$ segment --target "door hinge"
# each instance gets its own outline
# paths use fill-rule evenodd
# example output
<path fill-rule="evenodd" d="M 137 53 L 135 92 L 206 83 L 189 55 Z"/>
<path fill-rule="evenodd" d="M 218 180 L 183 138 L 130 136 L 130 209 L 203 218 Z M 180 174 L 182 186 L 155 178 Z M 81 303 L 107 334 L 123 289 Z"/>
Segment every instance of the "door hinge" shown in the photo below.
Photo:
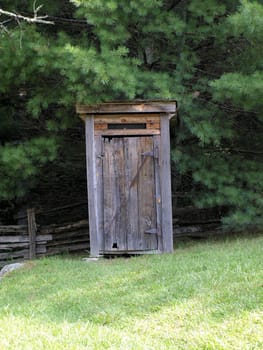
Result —
<path fill-rule="evenodd" d="M 158 150 L 156 147 L 154 150 L 142 153 L 141 155 L 144 157 L 149 156 L 155 158 L 159 158 L 158 154 Z"/>

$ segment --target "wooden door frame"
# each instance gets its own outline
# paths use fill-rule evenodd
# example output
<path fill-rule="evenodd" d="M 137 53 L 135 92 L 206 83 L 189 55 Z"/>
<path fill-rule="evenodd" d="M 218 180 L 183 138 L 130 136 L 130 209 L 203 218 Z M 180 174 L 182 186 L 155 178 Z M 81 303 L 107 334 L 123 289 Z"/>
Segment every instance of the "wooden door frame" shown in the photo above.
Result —
<path fill-rule="evenodd" d="M 103 206 L 103 198 L 101 188 L 101 161 L 100 157 L 101 153 L 101 140 L 103 133 L 95 135 L 94 130 L 94 115 L 83 112 L 81 115 L 82 119 L 85 120 L 87 173 L 88 198 L 89 216 L 90 250 L 90 256 L 99 256 L 104 251 L 103 236 L 103 219 L 101 214 Z M 157 213 L 158 217 L 158 224 L 161 228 L 160 247 L 160 252 L 172 253 L 173 249 L 172 215 L 170 165 L 170 146 L 169 121 L 171 117 L 171 113 L 160 113 L 160 133 L 151 132 L 151 134 L 154 138 L 154 143 L 159 146 L 159 158 L 158 165 L 160 172 L 160 184 L 157 193 L 160 193 L 160 199 L 158 196 L 158 209 Z"/>

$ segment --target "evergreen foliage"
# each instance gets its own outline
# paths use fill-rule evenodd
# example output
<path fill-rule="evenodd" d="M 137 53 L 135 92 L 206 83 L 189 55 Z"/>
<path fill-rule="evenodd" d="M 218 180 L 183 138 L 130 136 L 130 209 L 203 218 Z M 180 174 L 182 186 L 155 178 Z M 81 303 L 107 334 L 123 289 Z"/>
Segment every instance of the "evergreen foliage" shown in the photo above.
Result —
<path fill-rule="evenodd" d="M 173 158 L 180 173 L 192 174 L 193 188 L 203 189 L 193 199 L 198 206 L 226 206 L 230 209 L 226 222 L 233 225 L 262 224 L 263 192 L 262 138 L 263 134 L 262 96 L 263 80 L 261 51 L 263 47 L 263 1 L 213 0 L 205 1 L 195 0 L 143 0 L 129 1 L 107 0 L 77 0 L 53 2 L 49 0 L 45 2 L 45 11 L 56 24 L 52 26 L 7 23 L 5 32 L 1 32 L 0 60 L 1 140 L 0 157 L 1 181 L 0 196 L 5 199 L 24 194 L 34 184 L 33 177 L 41 170 L 41 165 L 54 158 L 60 138 L 56 137 L 61 131 L 74 123 L 72 109 L 76 102 L 94 103 L 112 100 L 151 99 L 177 99 L 179 106 L 179 119 L 172 134 Z M 0 4 L 3 8 L 27 14 L 32 6 L 32 2 L 5 0 Z M 28 124 L 32 123 L 33 132 L 22 132 Z"/>

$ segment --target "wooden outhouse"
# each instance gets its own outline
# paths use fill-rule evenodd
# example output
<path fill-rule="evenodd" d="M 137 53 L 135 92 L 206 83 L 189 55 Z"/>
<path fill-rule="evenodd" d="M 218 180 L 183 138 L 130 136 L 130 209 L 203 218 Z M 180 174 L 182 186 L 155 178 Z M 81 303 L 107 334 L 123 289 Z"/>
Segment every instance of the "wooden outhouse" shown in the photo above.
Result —
<path fill-rule="evenodd" d="M 172 213 L 171 194 L 169 121 L 176 113 L 176 101 L 136 101 L 134 102 L 126 102 L 104 103 L 96 105 L 77 105 L 76 111 L 85 122 L 88 194 L 90 242 L 90 256 L 125 254 L 138 254 L 168 252 L 173 252 Z"/>

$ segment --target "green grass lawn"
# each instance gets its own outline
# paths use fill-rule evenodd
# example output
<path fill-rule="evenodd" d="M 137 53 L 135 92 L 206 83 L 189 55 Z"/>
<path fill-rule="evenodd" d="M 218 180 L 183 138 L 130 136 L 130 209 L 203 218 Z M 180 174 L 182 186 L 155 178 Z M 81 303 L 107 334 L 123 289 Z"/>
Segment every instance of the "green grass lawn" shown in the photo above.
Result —
<path fill-rule="evenodd" d="M 47 258 L 28 263 L 26 267 L 8 275 L 0 283 L 0 350 L 35 350 L 48 349 L 52 350 L 97 349 L 190 349 L 263 349 L 263 236 L 222 241 L 180 245 L 173 254 L 144 256 L 129 258 L 122 258 L 86 263 L 79 258 L 63 257 Z"/>

